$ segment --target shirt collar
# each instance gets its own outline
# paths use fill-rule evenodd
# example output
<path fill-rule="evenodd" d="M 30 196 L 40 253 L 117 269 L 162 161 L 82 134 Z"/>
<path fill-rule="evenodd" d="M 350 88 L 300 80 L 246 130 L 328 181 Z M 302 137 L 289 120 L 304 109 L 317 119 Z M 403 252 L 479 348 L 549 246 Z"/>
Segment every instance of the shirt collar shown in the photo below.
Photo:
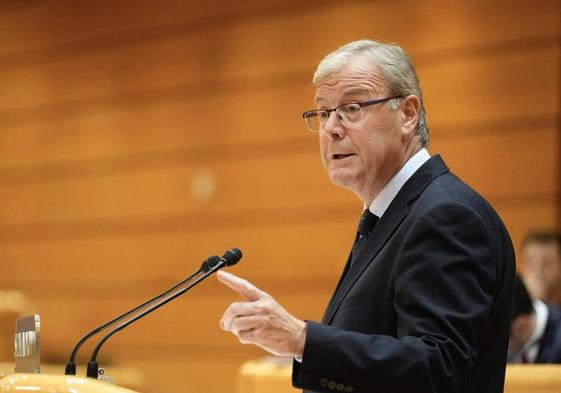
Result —
<path fill-rule="evenodd" d="M 535 363 L 540 347 L 540 341 L 545 331 L 548 315 L 548 309 L 544 302 L 536 299 L 533 303 L 536 317 L 536 321 L 534 327 L 531 337 L 517 355 L 514 362 L 521 362 L 524 355 L 528 363 Z"/>
<path fill-rule="evenodd" d="M 375 198 L 369 208 L 372 213 L 379 217 L 381 217 L 387 209 L 404 184 L 424 163 L 430 159 L 430 155 L 425 147 L 411 157 L 403 166 L 394 177 L 392 177 L 389 181 Z"/>
<path fill-rule="evenodd" d="M 536 312 L 536 321 L 532 335 L 530 338 L 529 343 L 532 344 L 538 342 L 542 337 L 544 333 L 546 326 L 548 315 L 548 311 L 547 306 L 543 302 L 539 300 L 535 300 L 533 304 Z"/>

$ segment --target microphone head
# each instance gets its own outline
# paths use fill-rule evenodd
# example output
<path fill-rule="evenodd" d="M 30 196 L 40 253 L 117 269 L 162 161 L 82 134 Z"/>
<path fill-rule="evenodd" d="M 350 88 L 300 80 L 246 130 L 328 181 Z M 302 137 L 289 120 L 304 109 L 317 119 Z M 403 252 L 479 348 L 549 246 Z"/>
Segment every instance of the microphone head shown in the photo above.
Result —
<path fill-rule="evenodd" d="M 239 262 L 243 255 L 240 249 L 238 248 L 234 248 L 227 250 L 222 257 L 222 259 L 224 262 L 226 266 L 230 266 L 234 265 Z"/>
<path fill-rule="evenodd" d="M 215 255 L 207 257 L 201 265 L 201 270 L 205 273 L 209 272 L 212 269 L 219 263 L 221 262 L 221 258 L 219 256 Z"/>

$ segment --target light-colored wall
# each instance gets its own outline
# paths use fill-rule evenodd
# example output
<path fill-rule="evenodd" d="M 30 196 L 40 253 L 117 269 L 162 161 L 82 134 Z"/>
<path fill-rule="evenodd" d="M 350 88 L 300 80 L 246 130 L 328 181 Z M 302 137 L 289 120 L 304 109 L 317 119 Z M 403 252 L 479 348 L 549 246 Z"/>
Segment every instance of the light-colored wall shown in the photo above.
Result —
<path fill-rule="evenodd" d="M 367 37 L 397 42 L 407 49 L 416 63 L 424 91 L 431 134 L 431 153 L 441 153 L 453 171 L 487 197 L 503 217 L 516 244 L 528 229 L 560 224 L 561 5 L 557 0 L 529 1 L 299 1 L 279 0 L 232 2 L 138 1 L 100 2 L 82 1 L 4 2 L 0 9 L 0 287 L 24 289 L 43 318 L 43 353 L 46 360 L 63 362 L 78 338 L 90 328 L 174 284 L 192 272 L 206 256 L 234 246 L 242 248 L 246 257 L 234 270 L 272 293 L 300 318 L 319 319 L 350 248 L 361 205 L 349 192 L 331 187 L 319 163 L 316 136 L 307 132 L 300 114 L 313 106 L 311 76 L 318 61 L 328 52 L 348 41 Z M 171 391 L 176 383 L 192 392 L 231 392 L 240 363 L 263 352 L 241 345 L 216 324 L 226 305 L 237 297 L 212 280 L 110 340 L 99 357 L 110 373 L 111 364 L 135 366 L 147 371 L 147 392 Z"/>

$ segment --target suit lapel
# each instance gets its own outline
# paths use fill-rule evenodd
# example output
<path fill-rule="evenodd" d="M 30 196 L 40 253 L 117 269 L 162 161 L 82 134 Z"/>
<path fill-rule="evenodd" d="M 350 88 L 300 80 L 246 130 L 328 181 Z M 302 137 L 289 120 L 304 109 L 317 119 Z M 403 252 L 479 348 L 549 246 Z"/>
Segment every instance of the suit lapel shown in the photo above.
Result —
<path fill-rule="evenodd" d="M 402 205 L 400 209 L 394 209 L 390 212 L 386 212 L 377 224 L 374 230 L 363 247 L 357 257 L 355 262 L 342 279 L 332 299 L 324 316 L 323 321 L 328 324 L 331 322 L 336 312 L 345 296 L 362 273 L 378 253 L 382 247 L 387 241 L 395 229 L 407 214 L 407 206 Z"/>
<path fill-rule="evenodd" d="M 354 284 L 387 242 L 400 224 L 405 218 L 409 211 L 409 203 L 418 197 L 433 179 L 442 174 L 447 172 L 448 169 L 442 160 L 439 155 L 433 157 L 417 170 L 409 180 L 404 185 L 380 219 L 371 235 L 359 254 L 355 262 L 351 268 L 346 267 L 342 276 L 332 297 L 322 320 L 322 323 L 330 324 L 343 300 Z"/>
<path fill-rule="evenodd" d="M 330 299 L 328 303 L 328 307 L 324 313 L 321 323 L 325 324 L 329 322 L 327 322 L 327 318 L 331 313 L 332 315 L 331 309 L 333 304 L 334 305 L 335 304 L 334 300 L 336 296 L 339 292 L 339 289 L 341 285 L 345 279 L 348 273 L 350 266 L 352 255 L 350 252 L 349 255 L 343 271 L 340 276 L 339 280 L 335 288 L 335 290 Z"/>

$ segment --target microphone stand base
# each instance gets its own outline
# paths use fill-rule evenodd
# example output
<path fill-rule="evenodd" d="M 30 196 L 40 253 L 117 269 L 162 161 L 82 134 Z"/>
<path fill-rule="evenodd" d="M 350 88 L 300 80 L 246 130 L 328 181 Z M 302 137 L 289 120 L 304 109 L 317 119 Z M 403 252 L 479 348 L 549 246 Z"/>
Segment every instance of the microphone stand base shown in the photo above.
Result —
<path fill-rule="evenodd" d="M 96 361 L 91 361 L 88 363 L 87 370 L 87 377 L 91 378 L 98 379 L 98 375 L 99 371 L 98 364 Z"/>

